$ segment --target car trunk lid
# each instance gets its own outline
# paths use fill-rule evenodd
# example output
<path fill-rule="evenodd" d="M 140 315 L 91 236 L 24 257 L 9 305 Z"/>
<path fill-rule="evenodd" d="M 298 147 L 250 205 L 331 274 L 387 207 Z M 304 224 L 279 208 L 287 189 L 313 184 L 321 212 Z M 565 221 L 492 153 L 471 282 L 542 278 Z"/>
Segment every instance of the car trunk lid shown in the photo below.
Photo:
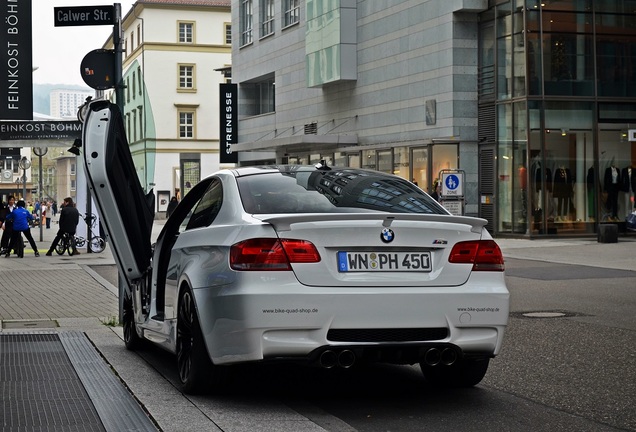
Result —
<path fill-rule="evenodd" d="M 459 216 L 400 213 L 337 213 L 333 214 L 267 215 L 254 216 L 274 226 L 280 238 L 311 241 L 320 252 L 321 260 L 316 263 L 293 263 L 292 268 L 300 283 L 312 286 L 350 286 L 354 287 L 393 286 L 457 286 L 466 282 L 473 268 L 471 263 L 454 264 L 448 261 L 450 251 L 457 242 L 481 239 L 486 220 Z"/>

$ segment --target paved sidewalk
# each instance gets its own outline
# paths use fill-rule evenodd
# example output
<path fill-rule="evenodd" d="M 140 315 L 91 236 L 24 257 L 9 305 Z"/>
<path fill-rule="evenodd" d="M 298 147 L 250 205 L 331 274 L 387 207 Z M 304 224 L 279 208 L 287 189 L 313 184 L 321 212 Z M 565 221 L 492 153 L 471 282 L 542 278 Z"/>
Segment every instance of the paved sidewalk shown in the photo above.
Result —
<path fill-rule="evenodd" d="M 593 239 L 544 239 L 536 240 L 514 239 L 495 239 L 501 248 L 505 258 L 510 258 L 534 260 L 565 264 L 582 265 L 594 267 L 636 271 L 636 236 L 624 236 L 618 238 L 618 243 L 600 243 Z"/>
<path fill-rule="evenodd" d="M 31 230 L 42 256 L 35 257 L 31 248 L 25 249 L 25 258 L 0 258 L 0 337 L 27 331 L 47 332 L 61 335 L 65 332 L 78 332 L 86 337 L 117 375 L 151 415 L 153 420 L 165 431 L 202 430 L 220 430 L 212 417 L 202 414 L 191 401 L 166 382 L 164 378 L 145 364 L 136 353 L 127 352 L 121 339 L 121 328 L 112 325 L 117 321 L 118 311 L 117 289 L 114 285 L 114 263 L 109 244 L 103 254 L 86 253 L 85 247 L 78 256 L 59 255 L 55 253 L 50 257 L 45 255 L 58 229 L 55 222 L 49 230 L 43 229 L 41 242 L 39 226 Z M 525 259 L 636 271 L 636 238 L 632 236 L 621 236 L 617 243 L 603 244 L 593 239 L 547 239 L 543 240 L 497 239 L 506 259 Z M 260 413 L 241 413 L 241 426 L 227 429 L 236 432 L 258 429 L 264 420 Z M 323 431 L 316 423 L 293 412 L 296 431 Z M 273 419 L 292 415 L 289 408 L 281 406 L 272 409 L 268 414 Z M 153 230 L 153 240 L 158 234 L 165 221 L 157 221 Z M 220 415 L 226 415 L 223 401 L 217 400 Z M 4 392 L 3 398 L 12 397 Z M 233 410 L 230 404 L 226 410 Z M 106 426 L 110 423 L 102 419 Z"/>

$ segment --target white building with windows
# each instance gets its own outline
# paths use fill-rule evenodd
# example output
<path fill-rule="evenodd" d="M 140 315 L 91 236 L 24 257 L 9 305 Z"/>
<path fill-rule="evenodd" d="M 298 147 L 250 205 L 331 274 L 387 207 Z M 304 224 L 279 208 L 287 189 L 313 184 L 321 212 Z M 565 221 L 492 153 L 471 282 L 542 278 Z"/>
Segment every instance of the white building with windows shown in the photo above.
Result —
<path fill-rule="evenodd" d="M 50 92 L 50 116 L 54 118 L 63 119 L 68 119 L 69 118 L 76 119 L 78 109 L 85 101 L 87 97 L 94 97 L 94 92 L 90 90 L 80 91 L 82 90 L 57 89 Z"/>
<path fill-rule="evenodd" d="M 147 191 L 154 189 L 157 200 L 156 212 L 164 212 L 171 196 L 181 197 L 202 178 L 219 169 L 219 84 L 227 80 L 219 70 L 231 66 L 231 27 L 230 0 L 138 0 L 123 17 L 124 120 L 129 141 L 140 179 Z M 105 48 L 113 48 L 112 38 L 105 43 Z M 114 91 L 109 96 L 114 99 Z"/>

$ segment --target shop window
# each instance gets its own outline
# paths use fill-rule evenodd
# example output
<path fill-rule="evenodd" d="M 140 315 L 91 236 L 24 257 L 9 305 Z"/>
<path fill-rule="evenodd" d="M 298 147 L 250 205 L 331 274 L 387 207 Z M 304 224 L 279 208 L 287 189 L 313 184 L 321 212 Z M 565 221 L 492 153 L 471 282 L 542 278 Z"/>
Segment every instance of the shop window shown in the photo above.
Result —
<path fill-rule="evenodd" d="M 388 173 L 393 173 L 392 152 L 389 148 L 389 150 L 383 150 L 377 151 L 377 170 L 381 172 Z"/>
<path fill-rule="evenodd" d="M 407 147 L 397 147 L 393 149 L 393 166 L 392 173 L 401 177 L 408 180 L 414 180 L 410 176 L 409 170 L 410 166 L 409 161 L 409 153 Z"/>
<path fill-rule="evenodd" d="M 361 168 L 375 170 L 377 166 L 376 157 L 376 150 L 363 150 L 362 153 Z"/>
<path fill-rule="evenodd" d="M 354 168 L 361 168 L 361 158 L 360 154 L 356 154 L 352 155 L 347 155 L 348 162 L 347 166 Z"/>
<path fill-rule="evenodd" d="M 454 170 L 458 169 L 458 148 L 456 144 L 437 144 L 432 146 L 432 174 L 439 178 L 439 173 L 443 170 Z"/>
<path fill-rule="evenodd" d="M 201 163 L 199 159 L 181 159 L 181 165 L 180 170 L 182 174 L 182 182 L 183 197 L 200 181 L 201 173 Z"/>
<path fill-rule="evenodd" d="M 430 182 L 429 184 L 428 171 L 429 159 L 428 154 L 429 152 L 427 147 L 422 147 L 420 148 L 414 148 L 411 150 L 412 178 L 422 190 L 433 192 L 429 189 Z"/>

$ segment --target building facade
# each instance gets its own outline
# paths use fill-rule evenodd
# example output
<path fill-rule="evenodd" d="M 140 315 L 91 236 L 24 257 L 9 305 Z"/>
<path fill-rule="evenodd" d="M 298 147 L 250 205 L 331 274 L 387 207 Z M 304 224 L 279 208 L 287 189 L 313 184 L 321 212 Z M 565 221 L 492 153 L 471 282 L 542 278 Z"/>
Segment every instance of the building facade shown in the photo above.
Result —
<path fill-rule="evenodd" d="M 464 174 L 462 213 L 487 218 L 489 228 L 493 233 L 530 236 L 595 233 L 599 221 L 622 220 L 633 205 L 633 190 L 619 186 L 616 215 L 607 216 L 606 206 L 616 198 L 602 182 L 608 167 L 631 174 L 634 149 L 628 133 L 634 114 L 634 1 L 606 0 L 462 0 L 443 2 L 435 0 L 404 0 L 387 3 L 351 0 L 232 0 L 233 41 L 232 78 L 238 86 L 239 118 L 238 143 L 233 146 L 242 165 L 264 162 L 314 163 L 324 158 L 331 163 L 363 167 L 393 173 L 412 180 L 428 192 L 444 171 L 453 170 Z"/>
<path fill-rule="evenodd" d="M 636 137 L 630 130 L 636 129 L 636 0 L 580 0 L 558 1 L 516 0 L 491 2 L 489 9 L 480 14 L 479 93 L 480 139 L 484 140 L 482 159 L 495 155 L 496 169 L 481 172 L 482 182 L 494 185 L 492 203 L 483 207 L 493 214 L 496 232 L 504 234 L 545 235 L 576 235 L 596 233 L 599 223 L 619 223 L 623 229 L 626 216 L 633 211 L 636 180 Z"/>
<path fill-rule="evenodd" d="M 224 75 L 216 70 L 229 66 L 231 62 L 231 20 L 229 0 L 138 0 L 122 19 L 123 43 L 124 121 L 130 145 L 141 182 L 147 191 L 154 189 L 156 196 L 157 212 L 164 212 L 171 196 L 181 197 L 202 178 L 219 169 L 219 84 L 226 81 Z M 112 48 L 112 38 L 104 46 Z M 114 92 L 106 95 L 114 100 Z"/>
<path fill-rule="evenodd" d="M 84 104 L 87 97 L 94 97 L 94 91 L 85 91 L 61 89 L 57 89 L 50 92 L 50 116 L 59 119 L 76 119 L 78 107 Z"/>

